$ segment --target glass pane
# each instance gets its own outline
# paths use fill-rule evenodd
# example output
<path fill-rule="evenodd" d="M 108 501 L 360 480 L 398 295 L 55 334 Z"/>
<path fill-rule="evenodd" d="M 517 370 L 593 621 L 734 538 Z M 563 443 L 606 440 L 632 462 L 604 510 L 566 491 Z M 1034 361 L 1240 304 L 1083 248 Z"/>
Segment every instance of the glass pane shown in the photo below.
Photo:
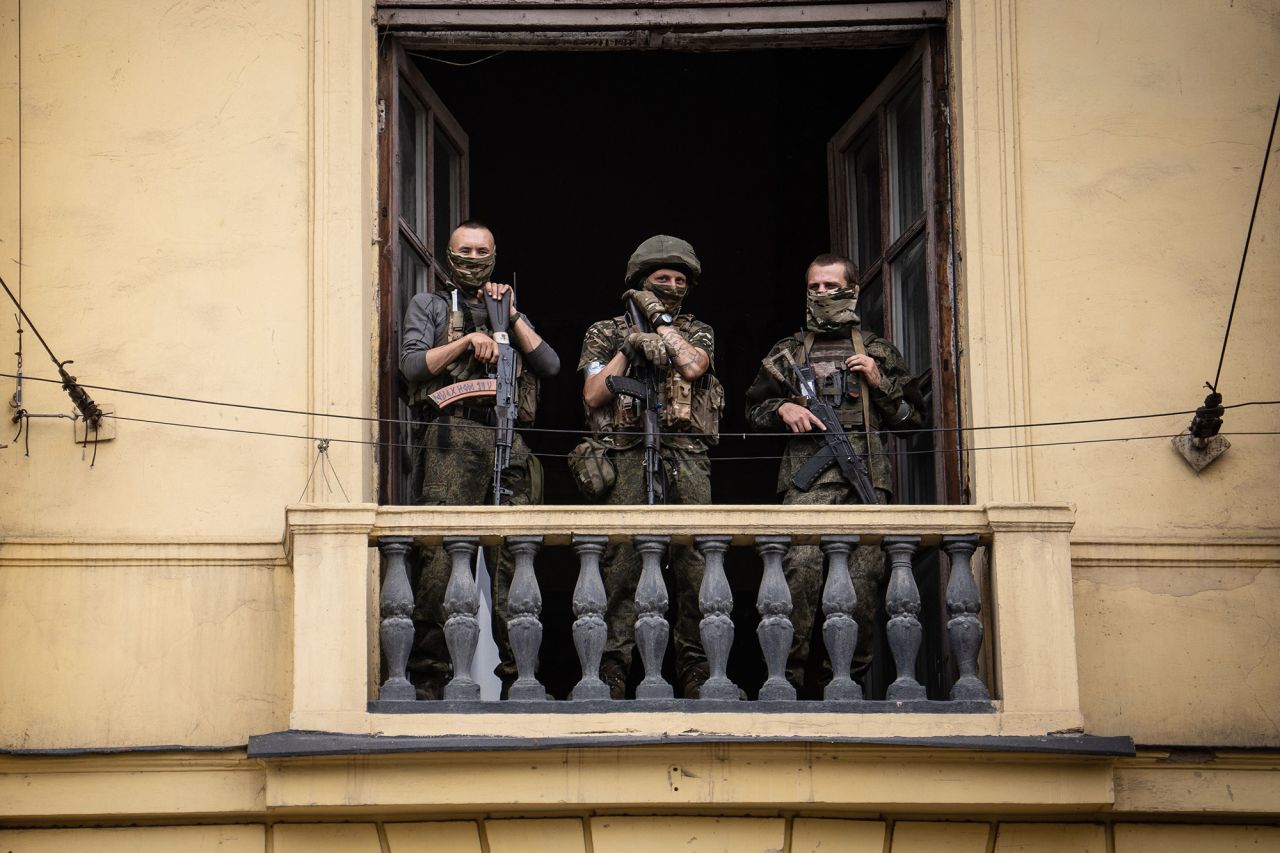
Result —
<path fill-rule="evenodd" d="M 881 215 L 879 136 L 877 126 L 873 124 L 851 147 L 847 156 L 847 167 L 849 179 L 848 195 L 853 205 L 850 240 L 853 250 L 853 256 L 860 268 L 868 267 L 881 253 Z"/>
<path fill-rule="evenodd" d="M 407 240 L 402 235 L 399 245 L 399 272 L 398 291 L 399 303 L 397 307 L 398 316 L 403 314 L 413 296 L 427 289 L 427 266 Z"/>
<path fill-rule="evenodd" d="M 878 273 L 874 278 L 860 289 L 858 305 L 858 311 L 862 328 L 871 331 L 879 336 L 884 337 L 884 306 L 882 278 Z"/>
<path fill-rule="evenodd" d="M 920 233 L 892 263 L 893 311 L 892 323 L 893 341 L 902 354 L 913 377 L 920 377 L 931 368 L 932 339 L 930 333 L 929 308 L 925 262 L 925 235 Z M 935 439 L 933 433 L 915 433 L 898 440 L 896 444 L 898 455 L 899 501 L 911 504 L 930 504 L 937 503 L 934 453 Z"/>
<path fill-rule="evenodd" d="M 923 149 L 920 87 L 916 85 L 902 95 L 889 107 L 889 134 L 891 231 L 890 241 L 895 240 L 919 218 L 923 211 L 923 188 L 922 183 Z"/>
<path fill-rule="evenodd" d="M 422 202 L 422 190 L 424 151 L 425 140 L 420 131 L 423 113 L 420 107 L 405 90 L 401 90 L 399 102 L 399 120 L 398 125 L 400 212 L 403 221 L 420 237 L 424 237 L 424 206 Z"/>
<path fill-rule="evenodd" d="M 932 341 L 930 336 L 929 305 L 925 264 L 925 235 L 920 233 L 892 263 L 893 299 L 893 329 L 892 340 L 904 357 L 913 375 L 919 375 L 931 366 Z"/>
<path fill-rule="evenodd" d="M 452 229 L 461 221 L 461 156 L 446 137 L 437 129 L 434 136 L 433 193 L 433 205 L 435 240 L 432 250 L 442 257 Z"/>

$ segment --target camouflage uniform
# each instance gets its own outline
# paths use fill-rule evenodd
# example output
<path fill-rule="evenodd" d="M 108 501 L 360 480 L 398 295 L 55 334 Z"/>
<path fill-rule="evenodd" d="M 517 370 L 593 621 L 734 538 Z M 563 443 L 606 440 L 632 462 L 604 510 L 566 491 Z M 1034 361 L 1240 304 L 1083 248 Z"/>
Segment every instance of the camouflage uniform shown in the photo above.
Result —
<path fill-rule="evenodd" d="M 458 381 L 485 376 L 488 368 L 469 351 L 439 373 L 412 383 L 411 400 L 419 419 L 430 421 L 415 431 L 414 472 L 415 503 L 423 505 L 484 505 L 492 502 L 494 442 L 491 399 L 467 400 L 463 406 L 448 406 L 446 415 L 437 412 L 426 395 Z M 409 676 L 422 700 L 439 698 L 452 670 L 443 629 L 445 618 L 443 599 L 451 572 L 451 559 L 441 546 L 425 550 L 415 598 L 415 640 L 409 662 Z M 408 365 L 424 358 L 425 350 L 447 343 L 459 331 L 441 318 L 452 318 L 446 300 L 438 294 L 418 294 L 411 304 L 403 324 L 402 371 L 409 375 Z M 507 632 L 507 601 L 515 564 L 507 548 L 486 547 L 484 556 L 492 578 L 492 628 L 501 661 L 494 671 L 502 679 L 504 691 L 517 677 Z M 501 478 L 512 494 L 504 500 L 504 505 L 525 505 L 536 501 L 530 467 L 538 465 L 518 431 L 514 437 L 509 463 Z M 483 304 L 462 302 L 463 332 L 487 330 L 488 319 Z M 550 360 L 532 358 L 541 348 L 523 358 L 529 367 L 547 371 Z M 558 360 L 548 349 L 554 370 L 558 370 Z"/>
<path fill-rule="evenodd" d="M 824 568 L 823 555 L 817 545 L 792 546 L 783 563 L 793 601 L 792 620 L 795 630 L 787 667 L 788 680 L 802 689 L 814 625 L 821 622 L 820 610 Z M 776 484 L 784 504 L 811 505 L 855 504 L 860 502 L 852 485 L 846 480 L 836 464 L 825 470 L 807 492 L 791 483 L 795 472 L 822 447 L 822 439 L 811 434 L 796 434 L 787 441 Z M 903 395 L 911 376 L 903 358 L 891 343 L 865 330 L 861 336 L 867 353 L 876 361 L 882 378 L 879 388 L 870 388 L 873 419 L 902 429 L 922 426 L 922 415 Z M 875 617 L 884 593 L 885 571 L 883 553 L 875 546 L 857 547 L 850 556 L 850 571 L 858 601 L 854 614 L 858 627 L 858 642 L 854 660 L 854 678 L 861 679 L 870 667 Z M 835 410 L 856 451 L 866 459 L 867 443 L 861 399 L 850 396 L 857 387 L 858 374 L 843 368 L 843 359 L 854 353 L 848 332 L 814 335 L 815 368 L 844 375 L 840 380 L 851 392 L 842 395 Z M 747 393 L 747 418 L 752 430 L 781 432 L 787 429 L 777 411 L 782 402 L 797 402 L 763 367 Z M 881 503 L 890 502 L 892 471 L 878 432 L 872 431 L 869 471 Z M 798 364 L 806 361 L 804 333 L 780 340 L 770 351 L 767 361 L 788 349 Z M 820 350 L 829 361 L 817 361 Z M 829 677 L 829 665 L 823 664 L 824 675 Z"/>
<path fill-rule="evenodd" d="M 603 578 L 608 598 L 607 611 L 608 633 L 602 665 L 607 675 L 626 677 L 634 648 L 635 594 L 642 566 L 640 556 L 630 543 L 610 545 L 603 558 Z M 687 688 L 706 680 L 708 667 L 699 632 L 701 614 L 697 600 L 705 563 L 700 553 L 689 545 L 675 545 L 668 554 L 674 586 L 674 642 L 679 682 Z M 597 436 L 606 446 L 616 469 L 616 483 L 604 500 L 609 505 L 646 504 L 645 453 L 642 428 L 634 424 L 614 431 L 605 425 L 614 406 L 635 407 L 635 417 L 639 419 L 638 403 L 619 397 L 605 407 L 587 413 Z M 710 471 L 707 448 L 716 438 L 672 433 L 664 427 L 660 450 L 667 476 L 666 503 L 671 504 L 710 504 Z M 584 371 L 591 362 L 607 364 L 621 348 L 631 327 L 624 316 L 594 323 L 585 335 L 578 368 Z M 673 327 L 694 346 L 714 357 L 714 333 L 710 326 L 685 313 L 674 318 Z M 718 417 L 724 394 L 710 369 L 694 383 L 694 394 L 707 394 Z"/>

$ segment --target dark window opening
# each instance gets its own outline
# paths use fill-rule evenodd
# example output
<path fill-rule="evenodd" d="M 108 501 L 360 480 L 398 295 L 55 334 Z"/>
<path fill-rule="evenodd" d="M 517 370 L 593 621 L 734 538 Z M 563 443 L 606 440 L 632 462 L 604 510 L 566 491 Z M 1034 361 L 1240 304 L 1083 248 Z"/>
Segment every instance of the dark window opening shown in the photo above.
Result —
<path fill-rule="evenodd" d="M 823 251 L 847 252 L 859 265 L 863 324 L 893 341 L 926 384 L 934 427 L 957 425 L 949 264 L 946 150 L 938 96 L 939 39 L 927 36 L 915 48 L 766 50 L 713 53 L 641 52 L 411 53 L 389 39 L 380 99 L 395 92 L 383 135 L 383 233 L 390 242 L 383 266 L 382 407 L 407 419 L 396 367 L 399 322 L 409 296 L 440 283 L 443 245 L 453 224 L 473 215 L 493 226 L 497 242 L 496 280 L 516 283 L 519 304 L 562 358 L 562 376 L 543 385 L 536 428 L 582 430 L 582 379 L 575 369 L 584 331 L 592 322 L 621 313 L 624 265 L 638 243 L 654 233 L 670 233 L 691 241 L 705 266 L 685 308 L 716 329 L 715 368 L 728 397 L 720 445 L 711 451 L 713 502 L 774 504 L 781 438 L 745 437 L 744 394 L 772 343 L 800 329 L 804 318 L 803 276 L 807 262 Z M 894 441 L 898 503 L 944 503 L 965 501 L 959 459 L 932 451 L 955 442 L 950 434 Z M 538 561 L 544 599 L 545 649 L 571 649 L 568 606 L 577 564 L 567 549 L 551 548 Z M 733 549 L 729 561 L 739 627 L 733 661 L 758 661 L 752 624 L 759 563 L 746 549 Z M 531 433 L 525 439 L 544 459 L 546 503 L 582 504 L 563 458 L 578 440 L 569 433 Z M 408 450 L 384 445 L 381 501 L 405 503 Z M 940 624 L 944 575 L 937 555 L 920 554 L 918 575 L 927 613 Z M 578 675 L 574 654 L 544 653 L 542 679 L 554 695 L 565 695 Z M 921 675 L 934 696 L 949 684 L 944 648 L 925 648 Z M 879 653 L 871 695 L 880 695 L 893 666 Z M 383 434 L 389 444 L 409 444 L 409 433 L 392 428 Z M 743 685 L 760 683 L 753 673 L 733 673 Z"/>

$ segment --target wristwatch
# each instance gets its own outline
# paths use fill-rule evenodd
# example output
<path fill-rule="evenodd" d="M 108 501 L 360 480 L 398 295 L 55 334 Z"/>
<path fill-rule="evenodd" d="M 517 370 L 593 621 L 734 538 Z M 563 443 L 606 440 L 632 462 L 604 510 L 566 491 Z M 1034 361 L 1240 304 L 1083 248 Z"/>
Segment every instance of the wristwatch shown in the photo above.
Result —
<path fill-rule="evenodd" d="M 655 316 L 654 321 L 655 327 L 661 325 L 671 325 L 674 320 L 673 316 L 666 311 Z"/>

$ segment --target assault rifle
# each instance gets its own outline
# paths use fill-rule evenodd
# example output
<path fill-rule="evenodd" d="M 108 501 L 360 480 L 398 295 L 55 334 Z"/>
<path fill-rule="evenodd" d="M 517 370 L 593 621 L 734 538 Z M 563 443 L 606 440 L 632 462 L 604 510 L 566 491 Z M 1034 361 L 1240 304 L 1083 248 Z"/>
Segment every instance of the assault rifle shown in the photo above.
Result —
<path fill-rule="evenodd" d="M 494 505 L 500 505 L 504 495 L 512 495 L 512 490 L 502 485 L 502 473 L 509 466 L 517 413 L 516 353 L 509 338 L 511 292 L 507 291 L 500 301 L 486 295 L 485 300 L 492 336 L 498 345 L 499 357 L 496 365 L 495 406 L 495 442 L 494 465 L 492 477 Z"/>
<path fill-rule="evenodd" d="M 793 394 L 804 398 L 806 407 L 821 421 L 825 429 L 818 436 L 824 445 L 798 469 L 792 479 L 793 484 L 802 491 L 808 491 L 820 475 L 832 465 L 838 465 L 843 476 L 853 487 L 860 501 L 865 504 L 875 504 L 879 502 L 865 462 L 853 447 L 837 416 L 835 409 L 818 394 L 813 365 L 798 363 L 788 350 L 782 353 L 791 370 L 794 381 L 781 373 L 769 360 L 766 365 L 774 368 L 770 371 Z"/>
<path fill-rule="evenodd" d="M 648 505 L 665 504 L 665 479 L 660 452 L 660 430 L 659 413 L 662 407 L 659 392 L 656 368 L 644 358 L 634 358 L 631 367 L 632 376 L 606 376 L 606 386 L 611 393 L 631 398 L 639 402 L 643 409 L 643 424 L 644 428 L 646 495 Z M 632 299 L 628 299 L 628 312 L 632 323 L 639 331 L 647 333 L 652 331 L 649 322 Z"/>

